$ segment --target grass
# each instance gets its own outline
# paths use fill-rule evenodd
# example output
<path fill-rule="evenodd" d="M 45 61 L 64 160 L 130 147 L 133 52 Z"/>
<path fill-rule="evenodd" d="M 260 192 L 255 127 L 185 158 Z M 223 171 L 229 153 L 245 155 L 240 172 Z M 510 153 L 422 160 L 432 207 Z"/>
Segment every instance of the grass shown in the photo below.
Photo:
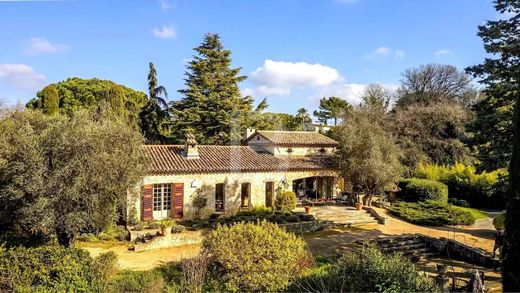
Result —
<path fill-rule="evenodd" d="M 474 208 L 462 207 L 456 207 L 459 209 L 470 212 L 474 217 L 476 220 L 489 218 L 489 215 L 485 212 Z"/>

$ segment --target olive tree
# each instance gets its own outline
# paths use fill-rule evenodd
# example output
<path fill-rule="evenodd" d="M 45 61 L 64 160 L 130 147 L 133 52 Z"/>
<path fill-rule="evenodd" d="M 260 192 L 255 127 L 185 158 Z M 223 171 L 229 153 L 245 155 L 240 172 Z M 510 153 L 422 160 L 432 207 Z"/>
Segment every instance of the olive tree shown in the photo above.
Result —
<path fill-rule="evenodd" d="M 102 231 L 117 220 L 118 212 L 125 208 L 128 190 L 135 186 L 143 177 L 146 166 L 146 159 L 141 149 L 142 139 L 139 133 L 131 129 L 120 119 L 79 111 L 71 117 L 43 115 L 40 111 L 26 110 L 14 112 L 0 121 L 0 207 L 0 229 L 23 236 L 30 236 L 35 234 L 56 235 L 59 243 L 64 246 L 71 246 L 74 242 L 75 236 L 82 231 L 97 233 Z"/>
<path fill-rule="evenodd" d="M 382 193 L 386 190 L 392 188 L 400 177 L 402 170 L 402 166 L 399 159 L 400 152 L 391 134 L 387 132 L 383 126 L 386 120 L 382 115 L 380 110 L 370 106 L 362 106 L 357 108 L 349 114 L 348 121 L 335 129 L 334 137 L 339 141 L 340 145 L 338 152 L 340 159 L 340 166 L 343 174 L 352 184 L 354 190 L 363 192 L 366 195 L 363 200 L 365 205 L 370 205 L 373 195 Z"/>

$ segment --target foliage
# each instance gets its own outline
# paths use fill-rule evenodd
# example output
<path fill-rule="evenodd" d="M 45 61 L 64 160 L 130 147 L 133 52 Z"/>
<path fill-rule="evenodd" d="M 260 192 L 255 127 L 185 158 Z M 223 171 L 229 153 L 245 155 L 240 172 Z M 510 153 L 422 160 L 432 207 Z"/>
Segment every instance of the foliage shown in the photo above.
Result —
<path fill-rule="evenodd" d="M 364 104 L 365 105 L 381 112 L 381 115 L 385 114 L 389 110 L 392 99 L 394 95 L 390 90 L 386 88 L 381 84 L 369 84 L 366 88 L 363 93 L 362 99 Z"/>
<path fill-rule="evenodd" d="M 183 274 L 182 276 L 181 283 L 182 291 L 187 292 L 203 292 L 202 290 L 205 283 L 206 276 L 208 267 L 208 255 L 202 253 L 197 256 L 193 258 L 181 260 L 181 265 Z"/>
<path fill-rule="evenodd" d="M 105 241 L 109 241 L 113 240 L 122 241 L 127 240 L 129 232 L 128 232 L 124 226 L 117 226 L 112 224 L 108 226 L 105 230 L 100 233 L 99 234 L 99 239 Z"/>
<path fill-rule="evenodd" d="M 290 288 L 290 292 L 400 292 L 437 292 L 439 291 L 428 277 L 422 274 L 417 270 L 416 266 L 407 259 L 398 254 L 385 255 L 376 248 L 371 246 L 364 246 L 358 251 L 351 253 L 347 253 L 336 263 L 331 266 L 325 266 L 324 269 L 317 270 L 297 280 L 294 285 Z"/>
<path fill-rule="evenodd" d="M 396 108 L 405 108 L 414 105 L 418 105 L 425 106 L 440 103 L 457 103 L 463 105 L 470 105 L 476 97 L 477 93 L 471 84 L 471 77 L 462 71 L 458 71 L 456 67 L 451 65 L 433 64 L 422 65 L 416 68 L 407 69 L 403 74 L 401 85 L 397 92 L 398 96 L 396 103 Z"/>
<path fill-rule="evenodd" d="M 351 182 L 355 190 L 364 192 L 367 196 L 363 199 L 365 204 L 370 205 L 373 194 L 382 194 L 385 190 L 394 188 L 395 184 L 398 180 L 402 171 L 402 166 L 399 160 L 400 152 L 391 135 L 384 130 L 383 125 L 384 123 L 379 110 L 372 107 L 364 106 L 366 107 L 360 107 L 348 115 L 348 122 L 341 125 L 334 129 L 333 136 L 341 144 L 338 150 L 340 167 L 344 176 Z"/>
<path fill-rule="evenodd" d="M 317 110 L 313 113 L 315 117 L 317 117 L 318 121 L 327 125 L 327 121 L 330 119 L 334 119 L 334 125 L 337 125 L 337 122 L 340 117 L 344 117 L 346 112 L 347 113 L 352 110 L 352 106 L 346 101 L 344 99 L 332 96 L 332 97 L 320 99 L 319 107 L 319 111 Z"/>
<path fill-rule="evenodd" d="M 223 283 L 223 290 L 230 291 L 278 291 L 286 287 L 292 278 L 297 275 L 305 268 L 301 266 L 301 261 L 308 257 L 305 247 L 305 242 L 300 238 L 269 222 L 263 221 L 256 224 L 239 223 L 232 226 L 220 226 L 213 230 L 203 242 L 203 249 L 212 257 L 211 261 L 213 268 L 212 275 Z"/>
<path fill-rule="evenodd" d="M 124 270 L 119 272 L 116 276 L 111 279 L 106 292 L 146 292 L 150 293 L 155 292 L 160 292 L 165 289 L 166 285 L 163 276 L 158 270 L 138 271 Z"/>
<path fill-rule="evenodd" d="M 507 134 L 497 139 L 497 144 L 491 144 L 492 148 L 482 149 L 489 152 L 488 157 L 492 160 L 486 160 L 493 166 L 504 167 L 509 157 L 508 142 L 512 150 L 511 161 L 509 167 L 509 189 L 506 200 L 505 241 L 502 259 L 503 291 L 520 291 L 520 254 L 520 198 L 520 138 L 518 134 L 520 127 L 520 46 L 518 46 L 518 34 L 520 30 L 520 2 L 516 0 L 494 0 L 495 9 L 504 17 L 497 20 L 489 21 L 485 24 L 480 26 L 478 35 L 483 39 L 485 50 L 491 55 L 481 64 L 467 69 L 476 76 L 482 78 L 481 82 L 486 86 L 485 93 L 498 100 L 500 105 L 508 105 L 508 103 L 515 103 L 511 129 L 514 131 L 509 131 L 506 123 L 497 127 L 493 125 L 476 132 L 484 133 L 484 138 L 491 132 L 490 139 L 481 142 L 485 144 L 502 134 Z M 496 157 L 492 154 L 505 151 L 503 156 Z M 486 120 L 486 114 L 479 116 Z M 495 110 L 490 108 L 491 115 Z M 490 126 L 489 123 L 482 126 Z M 503 130 L 499 128 L 505 126 Z M 492 133 L 498 128 L 496 133 Z"/>
<path fill-rule="evenodd" d="M 208 201 L 208 199 L 205 193 L 199 188 L 195 193 L 192 198 L 192 204 L 195 210 L 195 214 L 197 217 L 200 216 L 201 211 L 206 208 Z"/>
<path fill-rule="evenodd" d="M 399 145 L 403 151 L 403 163 L 413 170 L 419 162 L 425 161 L 440 164 L 453 164 L 456 162 L 471 162 L 470 151 L 463 143 L 467 138 L 466 125 L 470 118 L 470 114 L 468 110 L 459 104 L 447 102 L 427 105 L 412 105 L 405 108 L 398 108 L 392 115 L 392 122 L 388 124 L 388 128 L 396 137 Z"/>
<path fill-rule="evenodd" d="M 85 109 L 93 110 L 102 109 L 110 109 L 110 106 L 116 106 L 114 113 L 122 116 L 128 123 L 132 127 L 137 128 L 140 110 L 146 101 L 146 97 L 144 93 L 136 91 L 108 80 L 101 80 L 96 78 L 90 79 L 83 79 L 75 77 L 48 86 L 36 94 L 37 97 L 31 100 L 27 103 L 27 107 L 33 109 L 46 109 L 47 99 L 45 96 L 49 87 L 55 87 L 57 91 L 59 99 L 59 112 L 70 116 L 78 110 Z M 123 110 L 119 109 L 121 102 L 116 99 L 123 99 Z"/>
<path fill-rule="evenodd" d="M 44 235 L 56 235 L 60 244 L 67 246 L 73 244 L 75 236 L 82 232 L 99 233 L 115 222 L 118 216 L 117 210 L 125 207 L 127 199 L 127 190 L 134 187 L 144 174 L 147 160 L 141 150 L 142 139 L 140 135 L 120 120 L 105 116 L 95 116 L 83 111 L 76 112 L 72 117 L 62 116 L 46 116 L 37 111 L 27 110 L 11 114 L 0 121 L 0 206 L 4 207 L 0 212 L 0 229 L 23 235 L 34 235 L 40 233 Z"/>
<path fill-rule="evenodd" d="M 458 206 L 459 209 L 470 212 L 476 220 L 489 218 L 489 216 L 486 212 L 473 208 L 468 207 Z"/>
<path fill-rule="evenodd" d="M 501 213 L 494 218 L 493 219 L 493 224 L 495 228 L 495 229 L 499 230 L 503 230 L 505 229 L 505 225 L 506 213 L 505 211 Z"/>
<path fill-rule="evenodd" d="M 175 221 L 170 219 L 164 219 L 160 221 L 160 227 L 162 228 L 173 227 L 175 225 Z"/>
<path fill-rule="evenodd" d="M 428 164 L 419 164 L 415 172 L 416 177 L 442 182 L 448 186 L 449 193 L 449 197 L 467 201 L 474 207 L 488 207 L 503 208 L 505 199 L 507 171 L 504 169 L 500 169 L 490 172 L 477 173 L 475 167 L 469 165 L 465 165 L 461 163 L 457 163 L 451 166 Z"/>
<path fill-rule="evenodd" d="M 452 198 L 448 198 L 448 203 L 461 207 L 469 207 L 471 206 L 468 201 L 462 199 Z"/>
<path fill-rule="evenodd" d="M 412 178 L 403 180 L 399 183 L 399 187 L 401 188 L 400 195 L 404 198 L 411 201 L 419 201 L 432 200 L 444 203 L 448 202 L 448 187 L 443 183 L 427 179 Z"/>
<path fill-rule="evenodd" d="M 104 276 L 108 274 L 110 265 L 114 261 L 112 256 L 103 255 L 99 258 L 94 260 L 90 257 L 88 252 L 80 249 L 68 248 L 64 248 L 56 246 L 43 246 L 36 248 L 25 248 L 21 247 L 15 248 L 5 251 L 0 251 L 0 266 L 1 270 L 0 287 L 0 291 L 31 292 L 46 292 L 50 291 L 57 292 L 97 292 L 102 289 L 105 281 Z"/>
<path fill-rule="evenodd" d="M 204 37 L 203 43 L 195 49 L 196 54 L 187 66 L 185 82 L 185 88 L 178 92 L 185 96 L 180 100 L 172 103 L 170 108 L 173 119 L 173 135 L 177 142 L 181 142 L 185 132 L 190 131 L 195 135 L 197 141 L 202 144 L 239 144 L 249 115 L 252 111 L 253 100 L 250 96 L 242 97 L 238 84 L 247 78 L 239 75 L 241 68 L 231 68 L 231 51 L 224 49 L 218 34 L 208 34 Z"/>
<path fill-rule="evenodd" d="M 167 103 L 164 97 L 160 97 L 163 95 L 167 97 L 166 89 L 162 86 L 158 86 L 157 73 L 154 64 L 150 62 L 149 67 L 148 82 L 149 94 L 146 103 L 139 113 L 141 130 L 148 143 L 163 143 L 166 141 L 165 130 L 167 122 L 169 119 L 169 115 L 167 109 Z"/>
<path fill-rule="evenodd" d="M 293 191 L 289 190 L 281 190 L 276 194 L 274 206 L 277 211 L 285 212 L 289 212 L 293 210 L 296 206 L 296 204 L 297 200 L 296 195 Z"/>
<path fill-rule="evenodd" d="M 54 115 L 58 113 L 59 111 L 59 99 L 58 92 L 56 88 L 56 86 L 51 84 L 51 85 L 46 86 L 42 91 L 42 104 L 43 112 L 47 114 Z"/>
<path fill-rule="evenodd" d="M 462 208 L 443 203 L 436 201 L 424 201 L 416 203 L 408 202 L 398 202 L 393 204 L 388 208 L 390 212 L 410 223 L 421 225 L 435 226 L 458 225 L 472 225 L 476 220 L 472 213 Z"/>

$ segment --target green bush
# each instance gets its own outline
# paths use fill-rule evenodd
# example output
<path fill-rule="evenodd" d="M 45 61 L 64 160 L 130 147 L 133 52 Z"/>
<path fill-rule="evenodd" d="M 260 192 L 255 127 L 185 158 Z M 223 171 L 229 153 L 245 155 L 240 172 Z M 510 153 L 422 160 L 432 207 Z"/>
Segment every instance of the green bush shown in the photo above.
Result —
<path fill-rule="evenodd" d="M 495 229 L 500 230 L 505 230 L 505 223 L 506 213 L 505 211 L 497 215 L 493 220 L 493 224 L 495 228 Z"/>
<path fill-rule="evenodd" d="M 101 232 L 98 236 L 99 239 L 105 241 L 110 241 L 114 240 L 121 241 L 127 240 L 128 238 L 129 233 L 128 232 L 124 226 L 120 226 L 110 225 L 105 231 Z"/>
<path fill-rule="evenodd" d="M 474 224 L 476 219 L 472 213 L 466 210 L 444 203 L 433 201 L 426 201 L 417 203 L 409 202 L 398 202 L 393 204 L 388 208 L 391 213 L 403 219 L 408 222 L 420 225 L 436 226 L 457 225 L 470 225 Z"/>
<path fill-rule="evenodd" d="M 104 276 L 106 271 L 100 269 L 108 267 L 100 264 L 104 261 L 93 260 L 87 251 L 74 248 L 65 248 L 57 246 L 43 246 L 36 248 L 28 248 L 20 247 L 7 250 L 0 249 L 0 291 L 31 292 L 92 292 L 103 291 L 100 285 L 105 283 Z"/>
<path fill-rule="evenodd" d="M 275 209 L 278 211 L 285 212 L 289 212 L 295 208 L 297 200 L 296 196 L 294 192 L 289 190 L 282 190 L 277 193 L 275 200 Z"/>
<path fill-rule="evenodd" d="M 444 184 L 440 182 L 435 181 L 426 179 L 412 178 L 403 180 L 399 184 L 400 190 L 400 196 L 409 201 L 419 201 L 432 200 L 441 202 L 446 203 L 448 199 L 448 187 Z"/>
<path fill-rule="evenodd" d="M 172 227 L 171 232 L 174 233 L 181 233 L 185 231 L 187 229 L 184 226 L 180 225 L 176 225 Z"/>
<path fill-rule="evenodd" d="M 203 243 L 203 251 L 211 256 L 212 277 L 218 280 L 217 284 L 222 284 L 221 291 L 279 291 L 287 286 L 292 278 L 297 275 L 305 268 L 302 264 L 302 260 L 309 258 L 305 249 L 305 241 L 293 234 L 287 232 L 275 224 L 263 221 L 256 224 L 248 223 L 239 223 L 232 226 L 219 226 L 209 234 Z"/>
<path fill-rule="evenodd" d="M 162 275 L 159 271 L 155 270 L 143 271 L 135 271 L 125 270 L 119 272 L 115 277 L 111 279 L 106 292 L 160 292 L 164 290 L 166 285 Z"/>
<path fill-rule="evenodd" d="M 471 205 L 466 200 L 454 198 L 448 198 L 448 203 L 461 207 L 471 207 Z"/>
<path fill-rule="evenodd" d="M 448 185 L 449 197 L 464 200 L 470 203 L 472 207 L 504 208 L 505 202 L 505 196 L 507 188 L 507 170 L 503 169 L 499 169 L 491 172 L 486 172 L 478 173 L 474 167 L 458 163 L 452 166 L 444 166 L 429 164 L 420 164 L 417 168 L 415 173 L 416 177 L 438 181 Z"/>

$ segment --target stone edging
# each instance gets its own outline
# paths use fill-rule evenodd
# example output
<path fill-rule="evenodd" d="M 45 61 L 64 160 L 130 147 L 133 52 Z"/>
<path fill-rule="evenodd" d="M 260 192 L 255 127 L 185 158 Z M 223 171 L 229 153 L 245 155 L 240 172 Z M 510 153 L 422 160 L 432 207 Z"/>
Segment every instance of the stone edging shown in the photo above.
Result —
<path fill-rule="evenodd" d="M 379 224 L 386 225 L 388 222 L 389 220 L 390 219 L 379 214 L 376 210 L 371 207 L 365 206 L 361 207 L 368 212 L 370 214 L 377 220 Z"/>

